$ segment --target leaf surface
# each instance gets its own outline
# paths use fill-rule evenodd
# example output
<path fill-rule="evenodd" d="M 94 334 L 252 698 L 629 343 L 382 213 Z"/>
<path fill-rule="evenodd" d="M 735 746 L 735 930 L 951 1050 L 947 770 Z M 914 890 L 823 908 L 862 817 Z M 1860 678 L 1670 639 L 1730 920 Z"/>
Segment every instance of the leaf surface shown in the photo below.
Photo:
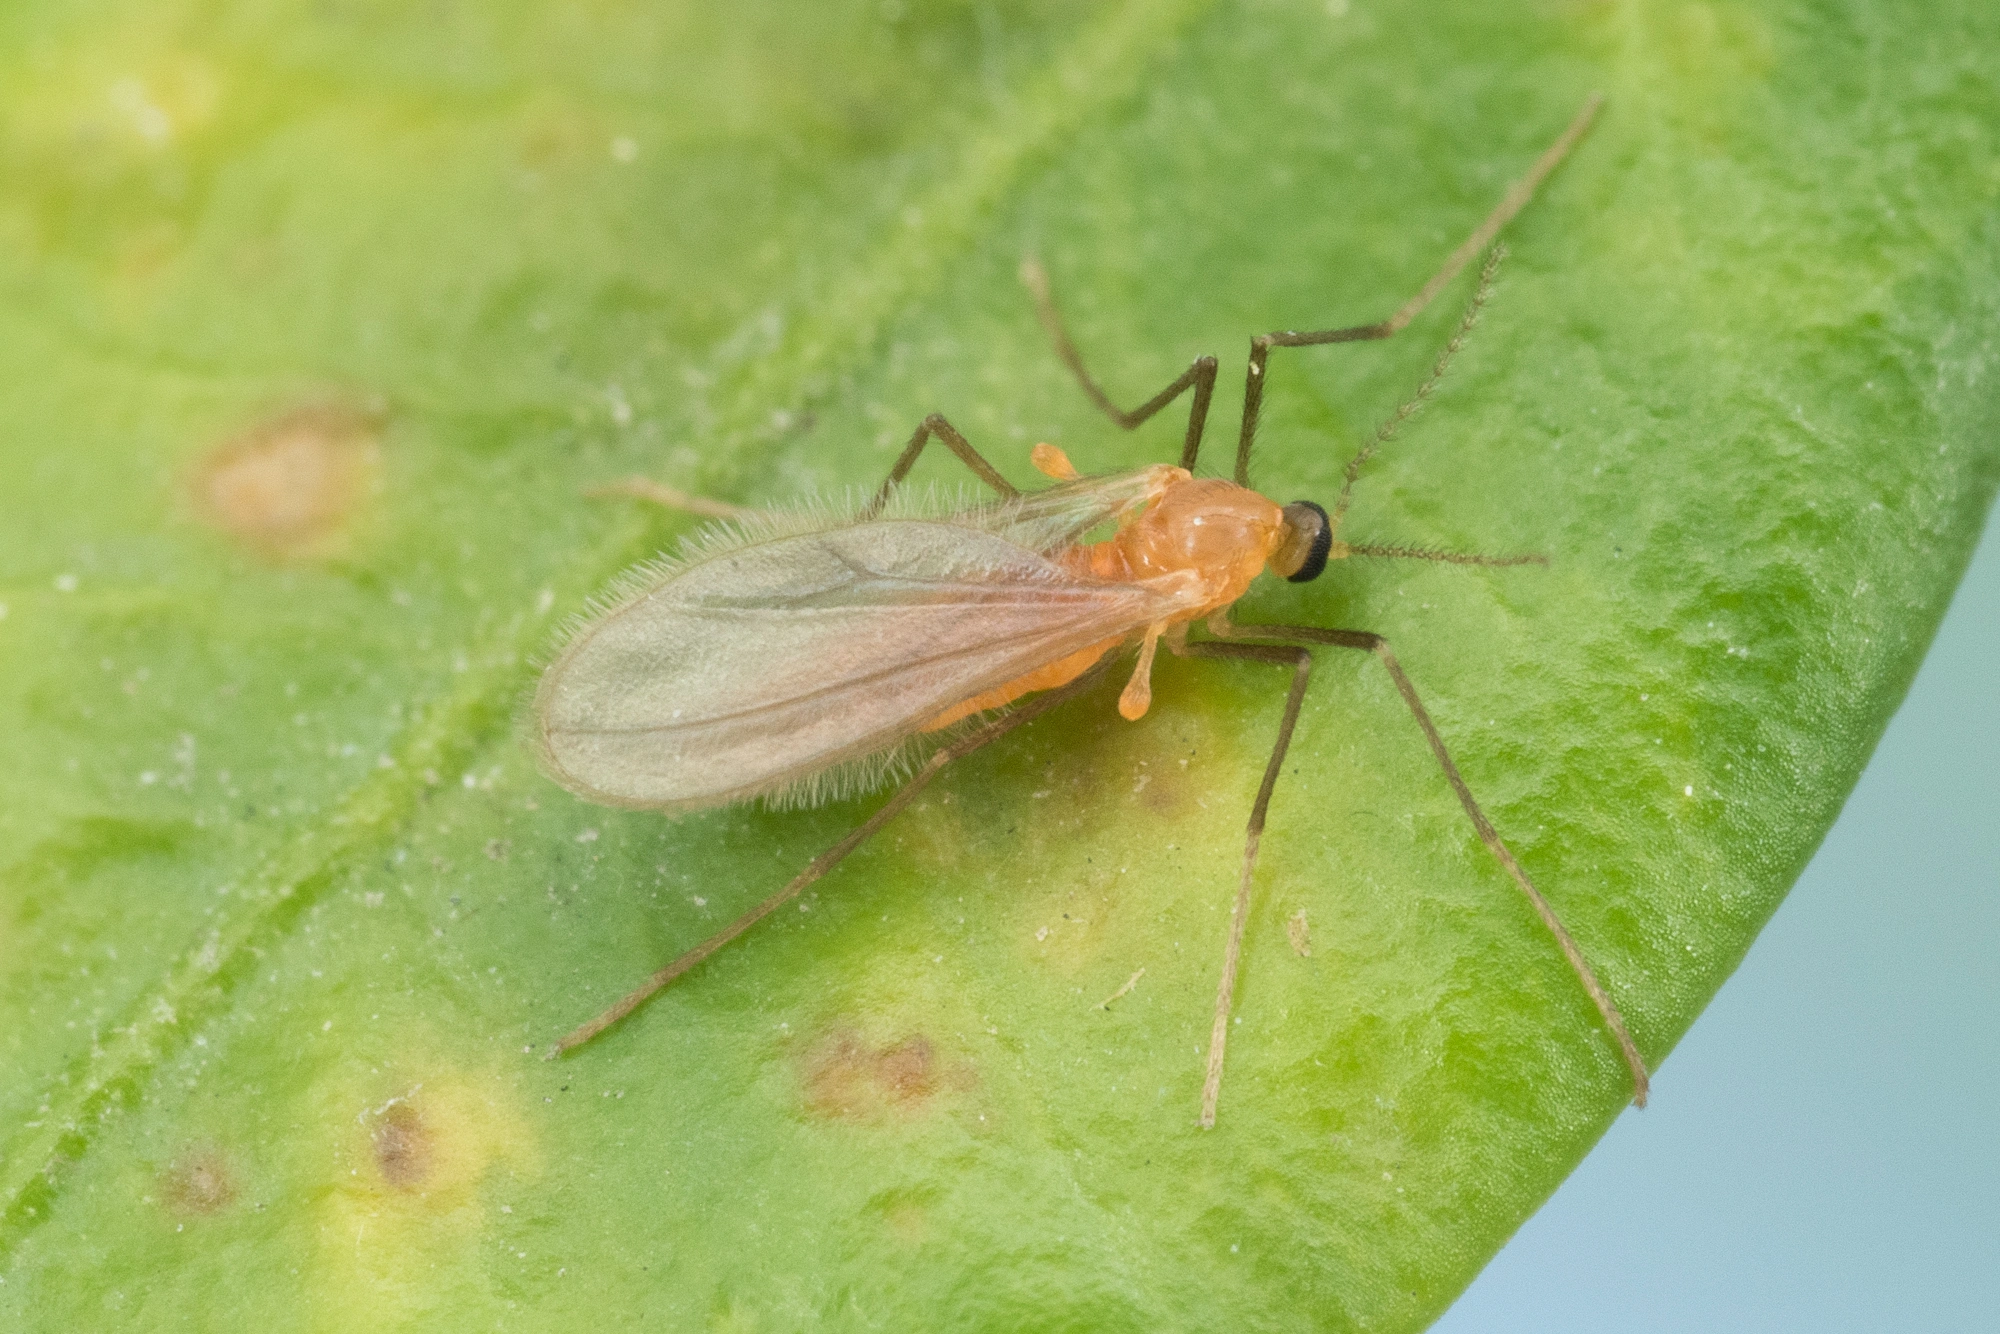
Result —
<path fill-rule="evenodd" d="M 1057 1328 L 1421 1329 L 1619 1114 L 1626 1073 L 1561 957 L 1470 828 L 1389 681 L 1365 655 L 1323 654 L 1264 840 L 1218 1129 L 1192 1125 L 1243 824 L 1277 722 L 1283 678 L 1263 665 L 1163 660 L 1143 724 L 1117 719 L 1114 682 L 965 761 L 806 898 L 567 1062 L 534 1053 L 779 885 L 880 801 L 666 819 L 581 805 L 537 775 L 512 721 L 558 623 L 619 571 L 693 526 L 583 491 L 632 472 L 752 505 L 875 485 L 924 413 L 942 410 L 1020 484 L 1040 438 L 1097 472 L 1174 456 L 1177 413 L 1123 436 L 1089 408 L 1044 340 L 1014 269 L 1039 253 L 1098 376 L 1129 405 L 1208 352 L 1226 358 L 1208 458 L 1218 472 L 1233 436 L 1234 361 L 1252 333 L 1377 320 L 1400 305 L 1595 90 L 1603 119 L 1519 221 L 1488 313 L 1437 398 L 1363 475 L 1348 524 L 1355 540 L 1550 556 L 1546 571 L 1350 560 L 1313 585 L 1260 587 L 1240 618 L 1366 627 L 1394 643 L 1487 811 L 1582 944 L 1656 1065 L 1737 963 L 1833 819 L 1928 644 L 2000 479 L 1994 17 L 1973 3 L 1490 6 L 1145 0 L 1095 6 L 152 4 L 33 1 L 0 16 L 0 1015 L 0 1309 L 10 1327 Z M 1386 344 L 1274 352 L 1254 481 L 1279 500 L 1332 497 L 1354 447 L 1423 377 L 1471 288 L 1468 278 Z"/>

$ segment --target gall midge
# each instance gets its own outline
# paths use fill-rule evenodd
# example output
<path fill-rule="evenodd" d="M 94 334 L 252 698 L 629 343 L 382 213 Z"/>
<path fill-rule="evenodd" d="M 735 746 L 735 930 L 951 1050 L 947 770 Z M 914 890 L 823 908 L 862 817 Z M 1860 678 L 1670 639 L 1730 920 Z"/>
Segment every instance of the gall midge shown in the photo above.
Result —
<path fill-rule="evenodd" d="M 696 540 L 684 561 L 641 568 L 575 634 L 543 676 L 534 701 L 535 741 L 548 774 L 583 798 L 609 805 L 680 812 L 756 798 L 801 805 L 865 789 L 893 774 L 907 779 L 880 808 L 777 892 L 556 1044 L 556 1056 L 587 1042 L 812 884 L 912 801 L 944 766 L 1085 691 L 1127 644 L 1139 649 L 1117 709 L 1132 721 L 1147 713 L 1155 652 L 1259 662 L 1290 669 L 1291 681 L 1275 742 L 1252 807 L 1212 1021 L 1199 1124 L 1213 1126 L 1253 871 L 1269 803 L 1301 710 L 1317 646 L 1368 651 L 1386 668 L 1480 838 L 1530 902 L 1589 996 L 1630 1070 L 1636 1104 L 1645 1102 L 1648 1073 L 1621 1015 L 1563 925 L 1482 812 L 1387 640 L 1367 631 L 1232 622 L 1229 610 L 1262 572 L 1303 583 L 1346 556 L 1408 557 L 1482 566 L 1545 563 L 1540 556 L 1496 557 L 1345 543 L 1338 535 L 1361 467 L 1434 390 L 1484 305 L 1502 250 L 1492 249 L 1466 313 L 1422 386 L 1351 460 L 1331 511 L 1307 500 L 1280 506 L 1249 487 L 1249 466 L 1271 349 L 1385 339 L 1407 326 L 1522 207 L 1588 128 L 1602 101 L 1596 96 L 1402 309 L 1377 324 L 1253 337 L 1232 481 L 1194 477 L 1218 363 L 1206 355 L 1136 410 L 1119 410 L 1091 376 L 1057 313 L 1042 266 L 1029 258 L 1020 272 L 1056 350 L 1094 404 L 1127 430 L 1193 391 L 1181 460 L 1108 476 L 1082 477 L 1055 446 L 1037 445 L 1030 460 L 1054 485 L 1020 493 L 940 414 L 923 421 L 874 498 L 850 514 L 764 515 L 633 478 L 610 489 L 736 522 Z M 999 497 L 989 504 L 946 510 L 899 501 L 899 486 L 930 441 L 940 441 Z M 1110 524 L 1108 540 L 1084 540 Z"/>

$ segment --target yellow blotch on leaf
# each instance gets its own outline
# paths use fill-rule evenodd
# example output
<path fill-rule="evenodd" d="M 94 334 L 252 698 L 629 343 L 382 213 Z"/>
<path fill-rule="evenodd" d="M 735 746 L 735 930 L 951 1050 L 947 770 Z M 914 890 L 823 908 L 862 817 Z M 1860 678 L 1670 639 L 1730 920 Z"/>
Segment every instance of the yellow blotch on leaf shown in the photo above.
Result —
<path fill-rule="evenodd" d="M 329 1291 L 342 1293 L 346 1317 L 397 1322 L 434 1313 L 437 1274 L 463 1270 L 469 1254 L 491 1248 L 501 1203 L 494 1186 L 538 1174 L 539 1154 L 513 1082 L 498 1074 L 433 1068 L 418 1082 L 385 1097 L 380 1090 L 329 1090 L 321 1105 L 336 1114 L 332 1182 L 320 1201 L 319 1262 Z"/>

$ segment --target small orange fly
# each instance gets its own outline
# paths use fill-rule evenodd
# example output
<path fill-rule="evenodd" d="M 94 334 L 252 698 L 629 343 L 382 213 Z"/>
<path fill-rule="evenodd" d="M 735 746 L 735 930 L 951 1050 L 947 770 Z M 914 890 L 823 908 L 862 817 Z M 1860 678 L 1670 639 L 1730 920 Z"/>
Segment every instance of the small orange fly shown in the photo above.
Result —
<path fill-rule="evenodd" d="M 1596 96 L 1410 302 L 1385 322 L 1349 328 L 1263 334 L 1252 340 L 1233 481 L 1193 477 L 1218 363 L 1206 356 L 1135 411 L 1120 411 L 1090 376 L 1052 304 L 1045 272 L 1030 258 L 1021 270 L 1056 349 L 1095 404 L 1128 430 L 1193 390 L 1181 462 L 1105 476 L 1081 477 L 1058 448 L 1037 444 L 1031 462 L 1056 484 L 1032 493 L 1017 492 L 942 415 L 925 419 L 875 496 L 853 513 L 760 514 L 632 478 L 613 489 L 736 522 L 696 538 L 683 561 L 640 567 L 601 613 L 581 626 L 542 677 L 534 702 L 535 739 L 548 774 L 582 798 L 607 805 L 682 812 L 755 798 L 803 806 L 909 775 L 885 804 L 780 890 L 556 1045 L 557 1056 L 589 1040 L 813 883 L 898 812 L 945 766 L 1089 688 L 1118 649 L 1137 641 L 1138 661 L 1118 700 L 1126 720 L 1147 713 L 1155 651 L 1284 665 L 1293 675 L 1278 735 L 1253 805 L 1213 1019 L 1199 1123 L 1213 1126 L 1255 858 L 1270 799 L 1307 689 L 1315 645 L 1367 650 L 1386 667 L 1481 838 L 1534 906 L 1616 1040 L 1643 1106 L 1648 1073 L 1619 1013 L 1571 937 L 1481 811 L 1386 639 L 1369 631 L 1233 623 L 1228 612 L 1262 571 L 1304 583 L 1347 555 L 1402 556 L 1484 565 L 1544 563 L 1540 557 L 1488 557 L 1348 544 L 1337 537 L 1360 467 L 1434 389 L 1484 303 L 1501 250 L 1489 254 L 1475 296 L 1424 385 L 1351 461 L 1332 513 L 1307 500 L 1281 506 L 1249 488 L 1248 469 L 1270 349 L 1386 338 L 1406 326 L 1523 206 L 1589 126 L 1602 101 Z M 942 441 L 999 499 L 950 510 L 905 498 L 897 489 L 931 439 Z M 1108 541 L 1083 540 L 1106 523 L 1116 527 Z M 1198 620 L 1210 638 L 1187 638 Z"/>

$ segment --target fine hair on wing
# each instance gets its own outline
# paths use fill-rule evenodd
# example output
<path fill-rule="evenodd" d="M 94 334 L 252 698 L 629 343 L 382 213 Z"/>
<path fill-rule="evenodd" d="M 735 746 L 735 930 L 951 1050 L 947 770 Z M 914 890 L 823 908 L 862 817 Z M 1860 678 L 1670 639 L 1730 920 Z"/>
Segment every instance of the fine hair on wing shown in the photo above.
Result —
<path fill-rule="evenodd" d="M 1009 498 L 997 498 L 966 485 L 899 486 L 880 510 L 863 521 L 859 517 L 873 499 L 873 493 L 851 487 L 839 497 L 809 495 L 735 519 L 713 521 L 681 539 L 678 556 L 661 555 L 628 568 L 586 601 L 584 610 L 566 619 L 544 656 L 550 662 L 589 624 L 694 565 L 762 542 L 850 526 L 858 521 L 872 523 L 911 519 L 952 522 L 1004 538 L 1045 556 L 1077 542 L 1092 529 L 1136 511 L 1144 500 L 1151 469 L 1135 472 L 1085 477 Z"/>
<path fill-rule="evenodd" d="M 870 528 L 892 529 L 905 520 L 962 527 L 1047 559 L 1105 522 L 1119 522 L 1157 489 L 1152 469 L 1097 478 L 1081 478 L 1027 494 L 999 499 L 961 487 L 901 488 L 872 513 L 873 497 L 854 491 L 839 499 L 808 497 L 783 507 L 709 524 L 683 540 L 678 555 L 643 562 L 631 568 L 590 601 L 585 612 L 568 620 L 548 653 L 552 663 L 608 619 L 714 561 L 769 544 L 825 532 L 865 533 Z M 910 777 L 930 755 L 991 715 L 982 712 L 932 730 L 916 726 L 865 751 L 845 754 L 809 771 L 796 770 L 762 788 L 742 788 L 732 800 L 755 798 L 773 810 L 806 807 L 851 797 Z M 540 693 L 529 730 L 545 769 L 560 780 L 563 774 L 541 726 Z M 586 793 L 601 804 L 673 810 L 641 799 L 621 800 L 615 793 Z M 1020 579 L 1018 563 L 1004 562 L 983 568 L 1012 571 L 1005 578 Z M 1074 583 L 1074 576 L 1050 570 L 1050 578 Z"/>

